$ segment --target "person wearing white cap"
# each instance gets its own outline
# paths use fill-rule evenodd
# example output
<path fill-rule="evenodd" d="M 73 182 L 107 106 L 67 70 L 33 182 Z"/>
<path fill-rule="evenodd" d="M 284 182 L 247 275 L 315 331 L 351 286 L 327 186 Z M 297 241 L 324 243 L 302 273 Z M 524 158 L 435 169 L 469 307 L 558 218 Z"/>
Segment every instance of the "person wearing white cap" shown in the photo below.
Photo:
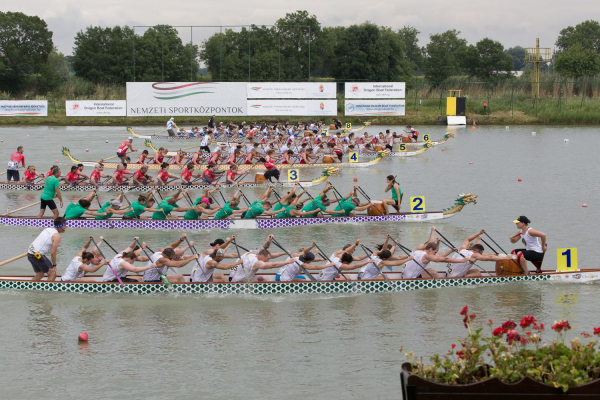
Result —
<path fill-rule="evenodd" d="M 173 116 L 172 116 L 168 122 L 167 122 L 166 126 L 168 134 L 168 135 L 173 137 L 176 136 L 174 131 L 173 128 L 176 127 Z"/>
<path fill-rule="evenodd" d="M 127 163 L 131 161 L 129 157 L 128 158 L 127 153 L 128 149 L 131 153 L 139 151 L 137 149 L 133 149 L 132 145 L 133 141 L 133 137 L 128 137 L 128 139 L 127 140 L 122 142 L 117 151 L 117 155 L 120 159 L 122 163 Z"/>
<path fill-rule="evenodd" d="M 105 213 L 105 215 L 100 215 L 96 216 L 96 220 L 102 220 L 107 219 L 113 216 L 113 214 L 117 214 L 121 215 L 125 214 L 130 211 L 131 211 L 131 207 L 127 207 L 122 210 L 122 201 L 124 195 L 122 191 L 116 198 L 109 201 L 105 202 L 102 206 L 98 211 L 100 213 Z"/>
<path fill-rule="evenodd" d="M 219 248 L 214 250 L 212 254 L 208 255 L 204 255 L 198 259 L 198 267 L 193 272 L 191 279 L 192 282 L 213 282 L 224 283 L 230 281 L 222 274 L 214 274 L 214 269 L 227 270 L 242 264 L 243 260 L 239 259 L 230 264 L 219 264 L 226 257 L 225 249 Z M 236 238 L 232 235 L 232 239 Z"/>

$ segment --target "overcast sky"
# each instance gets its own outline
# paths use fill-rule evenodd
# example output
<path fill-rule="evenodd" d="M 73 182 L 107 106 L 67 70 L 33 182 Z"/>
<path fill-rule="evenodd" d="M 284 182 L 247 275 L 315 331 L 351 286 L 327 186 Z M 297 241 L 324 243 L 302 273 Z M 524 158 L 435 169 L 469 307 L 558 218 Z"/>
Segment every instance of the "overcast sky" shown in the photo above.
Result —
<path fill-rule="evenodd" d="M 167 24 L 174 25 L 219 25 L 272 24 L 287 13 L 301 9 L 317 16 L 322 26 L 347 26 L 368 21 L 395 29 L 408 25 L 417 28 L 421 33 L 419 42 L 421 46 L 427 43 L 429 34 L 440 33 L 449 29 L 457 29 L 470 44 L 486 37 L 499 41 L 507 48 L 515 46 L 534 47 L 536 37 L 540 37 L 540 46 L 552 48 L 561 29 L 575 25 L 587 19 L 600 20 L 600 0 L 577 0 L 572 7 L 559 0 L 505 0 L 500 2 L 465 0 L 442 1 L 438 0 L 396 1 L 332 0 L 306 0 L 298 2 L 267 0 L 233 0 L 217 1 L 179 0 L 170 2 L 162 0 L 26 0 L 2 5 L 2 11 L 18 11 L 30 15 L 36 15 L 45 20 L 53 34 L 54 43 L 64 55 L 71 55 L 76 33 L 88 26 L 143 25 Z M 193 40 L 198 44 L 212 33 L 214 29 L 194 29 Z M 181 32 L 185 41 L 189 41 L 190 35 L 189 30 Z"/>

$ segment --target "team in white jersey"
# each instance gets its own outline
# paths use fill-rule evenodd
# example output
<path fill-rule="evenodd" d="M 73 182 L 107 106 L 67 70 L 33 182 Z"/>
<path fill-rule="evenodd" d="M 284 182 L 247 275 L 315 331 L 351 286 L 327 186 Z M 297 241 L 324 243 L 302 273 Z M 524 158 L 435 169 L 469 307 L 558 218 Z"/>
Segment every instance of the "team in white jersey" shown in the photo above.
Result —
<path fill-rule="evenodd" d="M 468 237 L 461 245 L 458 249 L 452 249 L 453 253 L 452 257 L 461 260 L 463 263 L 448 265 L 448 272 L 447 276 L 452 277 L 476 277 L 481 276 L 481 272 L 477 269 L 473 269 L 472 266 L 475 265 L 475 261 L 495 261 L 511 259 L 512 255 L 505 256 L 501 256 L 489 254 L 484 254 L 484 247 L 479 242 L 483 233 L 485 233 L 485 229 Z M 477 238 L 474 244 L 470 243 Z"/>

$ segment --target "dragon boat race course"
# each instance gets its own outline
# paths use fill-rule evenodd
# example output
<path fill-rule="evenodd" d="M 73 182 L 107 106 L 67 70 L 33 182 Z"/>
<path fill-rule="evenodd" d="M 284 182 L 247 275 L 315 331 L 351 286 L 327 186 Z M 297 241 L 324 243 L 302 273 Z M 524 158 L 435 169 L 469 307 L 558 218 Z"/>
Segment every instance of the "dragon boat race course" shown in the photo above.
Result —
<path fill-rule="evenodd" d="M 0 278 L 2 315 L 0 371 L 4 381 L 2 398 L 108 398 L 335 399 L 400 399 L 399 371 L 405 357 L 399 346 L 425 356 L 446 352 L 448 344 L 466 335 L 458 314 L 465 304 L 479 316 L 474 325 L 483 327 L 488 318 L 499 321 L 531 314 L 548 325 L 555 319 L 569 320 L 576 332 L 598 325 L 597 298 L 600 283 L 580 283 L 599 272 L 583 271 L 551 279 L 505 280 L 491 279 L 475 285 L 448 284 L 442 279 L 411 285 L 393 281 L 360 286 L 351 284 L 322 286 L 314 291 L 308 282 L 283 291 L 275 282 L 262 291 L 260 284 L 238 285 L 242 290 L 205 290 L 185 289 L 192 284 L 178 286 L 176 290 L 103 290 L 55 290 L 41 285 L 6 285 Z M 410 212 L 410 197 L 424 196 L 426 212 L 452 208 L 460 194 L 478 195 L 476 204 L 468 204 L 451 218 L 419 222 L 378 221 L 323 224 L 255 229 L 231 226 L 226 229 L 120 229 L 69 228 L 62 234 L 57 270 L 59 276 L 90 236 L 104 236 L 118 251 L 123 249 L 137 236 L 155 250 L 170 244 L 185 231 L 201 252 L 215 239 L 236 235 L 238 244 L 255 250 L 271 232 L 281 245 L 294 252 L 315 240 L 328 256 L 358 238 L 371 250 L 389 234 L 410 249 L 426 241 L 433 225 L 457 247 L 469 236 L 483 229 L 505 250 L 524 247 L 507 239 L 518 231 L 512 221 L 523 214 L 531 219 L 531 227 L 547 234 L 548 249 L 541 269 L 556 271 L 558 248 L 577 248 L 579 269 L 600 269 L 600 263 L 594 258 L 600 226 L 598 176 L 599 129 L 590 127 L 478 126 L 476 130 L 428 125 L 417 129 L 435 141 L 452 131 L 455 137 L 412 157 L 387 157 L 366 168 L 344 166 L 328 179 L 344 196 L 358 183 L 373 201 L 391 196 L 384 192 L 387 175 L 396 175 L 404 195 L 401 212 Z M 56 163 L 66 175 L 73 163 L 60 152 L 66 146 L 74 158 L 90 161 L 111 157 L 130 134 L 124 127 L 0 127 L 2 155 L 5 160 L 22 145 L 27 166 L 33 165 L 44 174 Z M 0 261 L 22 254 L 43 229 L 36 226 L 1 225 Z M 39 201 L 40 191 L 3 189 L 0 194 L 1 213 Z M 0 276 L 30 276 L 34 272 L 26 258 L 1 266 Z M 175 151 L 198 142 L 152 139 L 153 146 Z M 301 182 L 319 178 L 324 168 L 299 168 Z M 64 208 L 88 192 L 63 191 Z M 265 186 L 243 188 L 250 201 L 257 199 L 265 190 Z M 388 128 L 401 132 L 404 126 L 368 126 L 364 129 L 374 135 Z M 133 127 L 138 135 L 152 135 L 162 127 Z M 39 207 L 35 206 L 12 215 L 16 217 L 35 217 Z M 98 191 L 102 203 L 116 197 L 115 191 Z M 306 189 L 316 197 L 325 185 L 321 183 Z M 144 138 L 134 138 L 133 148 L 144 151 Z M 79 344 L 77 337 L 82 331 L 89 334 L 89 342 Z M 478 262 L 485 270 L 494 271 L 494 262 Z M 105 244 L 101 248 L 108 259 L 115 255 Z M 194 264 L 190 262 L 181 272 L 189 274 Z M 222 193 L 228 197 L 236 189 L 224 188 Z M 282 196 L 291 188 L 275 187 Z M 130 192 L 127 196 L 132 202 L 139 192 Z M 431 265 L 445 272 L 446 264 Z M 194 199 L 205 189 L 193 190 Z M 282 181 L 287 180 L 287 171 L 282 169 Z M 86 166 L 83 172 L 89 175 L 93 168 Z M 392 267 L 395 275 L 404 267 Z"/>

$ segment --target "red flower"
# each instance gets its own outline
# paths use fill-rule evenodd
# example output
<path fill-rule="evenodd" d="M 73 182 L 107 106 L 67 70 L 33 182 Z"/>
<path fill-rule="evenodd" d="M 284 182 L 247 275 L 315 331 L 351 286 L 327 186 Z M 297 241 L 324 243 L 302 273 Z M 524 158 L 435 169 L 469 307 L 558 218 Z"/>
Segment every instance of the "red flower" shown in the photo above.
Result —
<path fill-rule="evenodd" d="M 517 326 L 515 322 L 513 320 L 509 320 L 502 324 L 502 328 L 506 331 L 514 330 L 513 329 Z"/>
<path fill-rule="evenodd" d="M 459 350 L 461 351 L 457 351 L 456 354 L 457 355 L 459 359 L 463 359 L 464 357 L 463 358 L 464 352 L 464 350 Z"/>
<path fill-rule="evenodd" d="M 521 336 L 515 331 L 517 330 L 512 330 L 508 332 L 507 335 L 506 339 L 509 345 L 511 345 L 515 342 L 517 342 L 521 340 Z"/>
<path fill-rule="evenodd" d="M 465 305 L 460 313 L 460 315 L 464 315 L 466 316 L 468 312 L 468 307 L 469 306 Z"/>
<path fill-rule="evenodd" d="M 532 335 L 532 333 L 533 332 L 529 331 L 524 333 L 528 336 Z"/>
<path fill-rule="evenodd" d="M 526 344 L 528 340 L 527 339 L 526 337 L 520 337 L 520 343 L 524 345 Z"/>
<path fill-rule="evenodd" d="M 581 335 L 585 337 L 586 338 L 590 337 L 592 335 L 588 333 L 584 331 L 585 332 L 581 332 Z"/>
<path fill-rule="evenodd" d="M 453 350 L 456 346 L 456 344 L 453 344 L 451 346 Z"/>
<path fill-rule="evenodd" d="M 531 325 L 536 325 L 536 321 L 534 317 L 532 315 L 528 315 L 528 316 L 522 318 L 521 322 L 520 323 L 521 328 L 525 328 L 524 329 L 530 326 Z"/>
<path fill-rule="evenodd" d="M 493 334 L 493 336 L 504 336 L 502 335 L 506 332 L 501 327 L 497 327 L 499 328 L 494 329 Z"/>
<path fill-rule="evenodd" d="M 568 321 L 565 321 L 561 320 L 557 322 L 551 327 L 552 330 L 556 330 L 558 332 L 567 331 L 571 329 L 571 327 Z"/>
<path fill-rule="evenodd" d="M 593 328 L 593 334 L 596 335 L 600 336 L 600 327 L 597 327 Z"/>

